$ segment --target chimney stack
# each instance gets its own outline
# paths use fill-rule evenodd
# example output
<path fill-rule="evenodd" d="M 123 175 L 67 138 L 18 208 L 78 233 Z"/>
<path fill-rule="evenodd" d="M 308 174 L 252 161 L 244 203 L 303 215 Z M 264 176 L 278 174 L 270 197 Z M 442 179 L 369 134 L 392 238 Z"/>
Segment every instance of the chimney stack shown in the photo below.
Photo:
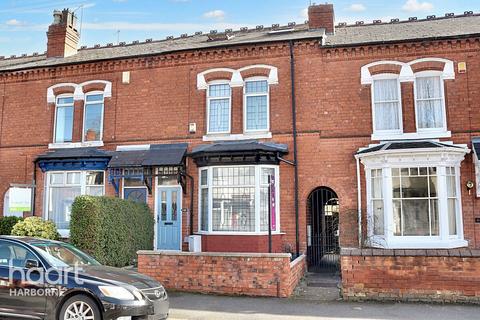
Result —
<path fill-rule="evenodd" d="M 76 15 L 68 9 L 64 9 L 63 11 L 55 10 L 53 13 L 53 21 L 48 30 L 47 35 L 48 42 L 47 43 L 47 57 L 67 57 L 76 54 L 79 41 L 79 33 L 76 28 Z"/>
<path fill-rule="evenodd" d="M 327 34 L 334 34 L 335 31 L 334 10 L 333 4 L 324 4 L 320 4 L 318 5 L 314 4 L 308 7 L 308 15 L 309 29 L 317 29 L 324 28 Z"/>

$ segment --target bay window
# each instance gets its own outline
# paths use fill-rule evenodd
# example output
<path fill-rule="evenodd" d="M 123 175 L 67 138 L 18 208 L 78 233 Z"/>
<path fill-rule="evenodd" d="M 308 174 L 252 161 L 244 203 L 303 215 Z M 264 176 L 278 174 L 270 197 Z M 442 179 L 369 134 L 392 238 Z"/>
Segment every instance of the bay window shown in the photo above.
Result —
<path fill-rule="evenodd" d="M 259 233 L 268 231 L 268 210 L 272 211 L 271 226 L 273 232 L 279 232 L 278 187 L 278 166 L 262 166 L 246 165 L 244 166 L 228 166 L 208 167 L 200 169 L 199 207 L 200 211 L 199 222 L 199 231 L 214 233 Z M 274 180 L 273 201 L 269 191 L 269 177 Z"/>
<path fill-rule="evenodd" d="M 251 78 L 253 79 L 246 80 L 244 88 L 244 132 L 269 131 L 269 87 L 267 79 L 257 78 Z"/>
<path fill-rule="evenodd" d="M 412 167 L 410 168 L 392 168 L 392 175 L 393 209 L 394 229 L 394 236 L 439 236 L 438 211 L 437 174 L 436 167 Z"/>
<path fill-rule="evenodd" d="M 74 107 L 74 100 L 73 95 L 62 95 L 56 98 L 55 120 L 54 131 L 54 143 L 61 143 L 72 142 L 73 136 L 73 129 Z"/>
<path fill-rule="evenodd" d="M 422 131 L 428 130 L 445 131 L 446 129 L 446 122 L 444 96 L 444 91 L 443 80 L 441 76 L 441 72 L 431 71 L 424 71 L 416 74 L 415 83 L 415 104 L 417 124 L 417 130 Z"/>
<path fill-rule="evenodd" d="M 84 116 L 83 139 L 84 142 L 89 141 L 102 141 L 103 121 L 104 108 L 103 93 L 98 93 L 94 92 L 86 95 L 85 99 L 84 108 Z"/>
<path fill-rule="evenodd" d="M 213 82 L 208 86 L 207 99 L 207 133 L 212 134 L 230 133 L 231 121 L 231 89 L 229 83 L 221 82 Z"/>
<path fill-rule="evenodd" d="M 457 226 L 461 223 L 460 188 L 459 167 L 446 165 L 434 165 L 398 167 L 367 168 L 368 225 L 370 245 L 388 248 L 446 248 L 466 245 L 462 234 Z"/>
<path fill-rule="evenodd" d="M 398 75 L 390 74 L 381 74 L 374 77 L 372 89 L 373 127 L 375 133 L 403 133 L 402 120 L 401 93 L 400 88 L 400 83 L 398 79 Z"/>
<path fill-rule="evenodd" d="M 53 221 L 56 225 L 59 231 L 62 236 L 68 236 L 71 211 L 71 206 L 76 197 L 82 195 L 86 195 L 99 196 L 104 195 L 104 171 L 54 171 L 47 174 L 46 189 L 46 219 Z"/>

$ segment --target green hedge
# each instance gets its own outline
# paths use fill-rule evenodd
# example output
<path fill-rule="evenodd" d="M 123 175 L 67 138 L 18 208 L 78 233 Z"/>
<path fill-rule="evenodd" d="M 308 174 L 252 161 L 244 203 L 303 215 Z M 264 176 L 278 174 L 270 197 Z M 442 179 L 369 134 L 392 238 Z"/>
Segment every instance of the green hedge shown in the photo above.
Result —
<path fill-rule="evenodd" d="M 72 206 L 72 210 L 70 226 L 70 240 L 72 244 L 90 254 L 103 264 L 119 267 L 131 265 L 136 257 L 137 250 L 149 250 L 153 249 L 154 233 L 154 220 L 151 212 L 147 205 L 121 199 L 108 197 L 78 196 Z"/>
<path fill-rule="evenodd" d="M 11 216 L 9 217 L 0 217 L 0 235 L 11 235 L 12 229 L 14 225 L 18 222 L 23 220 L 23 218 L 15 217 L 16 216 Z"/>

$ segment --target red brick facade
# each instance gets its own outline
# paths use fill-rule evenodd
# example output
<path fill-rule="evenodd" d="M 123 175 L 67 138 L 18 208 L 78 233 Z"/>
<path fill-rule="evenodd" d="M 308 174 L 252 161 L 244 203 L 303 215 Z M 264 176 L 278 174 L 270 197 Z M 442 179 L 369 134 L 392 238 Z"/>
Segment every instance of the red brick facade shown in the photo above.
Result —
<path fill-rule="evenodd" d="M 53 136 L 55 104 L 47 102 L 47 88 L 60 83 L 81 83 L 93 80 L 109 81 L 112 85 L 111 97 L 106 98 L 103 128 L 103 149 L 113 150 L 120 145 L 187 142 L 189 150 L 201 144 L 206 133 L 206 91 L 197 89 L 197 75 L 206 70 L 218 68 L 240 69 L 247 66 L 262 64 L 278 68 L 278 84 L 270 84 L 270 130 L 273 138 L 263 140 L 287 144 L 290 152 L 285 158 L 293 161 L 292 105 L 290 52 L 288 40 L 152 55 L 1 72 L 0 131 L 0 195 L 4 195 L 11 183 L 30 184 L 36 171 L 35 215 L 42 216 L 45 210 L 45 174 L 32 164 L 36 157 L 47 150 Z M 471 146 L 472 137 L 480 136 L 480 117 L 478 112 L 480 89 L 480 42 L 478 37 L 461 37 L 454 39 L 415 41 L 401 41 L 394 43 L 322 47 L 317 39 L 296 40 L 293 45 L 295 61 L 296 116 L 298 151 L 299 244 L 301 253 L 307 249 L 307 200 L 310 193 L 321 185 L 336 191 L 340 204 L 340 247 L 358 247 L 358 217 L 356 162 L 354 156 L 358 149 L 376 142 L 372 140 L 372 118 L 371 85 L 361 85 L 361 67 L 382 60 L 407 62 L 426 57 L 448 59 L 454 62 L 455 80 L 445 80 L 446 125 L 452 136 L 441 140 Z M 273 252 L 293 252 L 296 241 L 294 167 L 282 162 L 280 166 L 280 181 L 281 235 L 274 235 Z M 475 181 L 474 155 L 470 152 L 461 165 L 461 196 L 464 236 L 469 248 L 480 248 L 479 209 L 480 204 L 474 189 L 469 192 L 465 186 L 468 181 Z M 209 235 L 202 240 L 203 251 L 265 252 L 267 248 L 266 235 Z M 414 89 L 412 82 L 401 83 L 404 133 L 415 133 Z M 188 237 L 191 223 L 195 234 L 198 230 L 198 169 L 192 159 L 187 158 L 187 171 L 194 179 L 193 222 L 184 214 L 182 231 Z M 243 130 L 243 89 L 235 86 L 232 90 L 232 134 L 241 134 Z M 83 110 L 83 101 L 75 101 L 74 142 L 81 142 Z M 366 230 L 365 172 L 361 171 L 363 230 Z M 345 271 L 359 259 L 350 257 L 341 259 Z M 396 67 L 375 67 L 370 72 L 399 72 Z M 251 69 L 242 76 L 266 75 L 265 69 Z M 218 73 L 208 75 L 207 80 L 231 78 L 229 74 Z M 415 70 L 438 69 L 438 64 L 418 64 Z M 189 208 L 192 200 L 187 192 L 183 197 L 183 208 Z M 466 62 L 467 71 L 459 74 L 457 67 L 459 62 Z M 130 83 L 122 83 L 122 72 L 130 72 Z M 154 209 L 155 188 L 146 202 Z M 439 261 L 447 263 L 447 257 L 425 261 L 429 266 Z M 106 195 L 114 196 L 114 188 L 106 182 Z M 406 264 L 410 258 L 392 259 L 388 262 Z M 196 133 L 189 133 L 189 123 L 196 123 Z M 368 265 L 375 265 L 381 258 L 369 258 Z M 83 91 L 100 89 L 86 86 Z M 4 202 L 0 201 L 1 213 Z"/>

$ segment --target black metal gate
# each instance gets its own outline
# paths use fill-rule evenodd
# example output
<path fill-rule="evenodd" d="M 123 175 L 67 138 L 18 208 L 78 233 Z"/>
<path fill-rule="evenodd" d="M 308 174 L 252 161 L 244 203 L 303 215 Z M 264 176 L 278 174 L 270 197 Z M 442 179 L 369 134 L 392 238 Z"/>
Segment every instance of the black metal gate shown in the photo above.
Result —
<path fill-rule="evenodd" d="M 339 271 L 339 255 L 340 251 L 339 244 L 339 203 L 338 198 L 335 192 L 329 188 L 325 187 L 321 187 L 314 190 L 309 196 L 307 206 L 308 211 L 307 220 L 307 240 L 308 270 L 312 272 L 322 272 L 335 273 Z"/>

